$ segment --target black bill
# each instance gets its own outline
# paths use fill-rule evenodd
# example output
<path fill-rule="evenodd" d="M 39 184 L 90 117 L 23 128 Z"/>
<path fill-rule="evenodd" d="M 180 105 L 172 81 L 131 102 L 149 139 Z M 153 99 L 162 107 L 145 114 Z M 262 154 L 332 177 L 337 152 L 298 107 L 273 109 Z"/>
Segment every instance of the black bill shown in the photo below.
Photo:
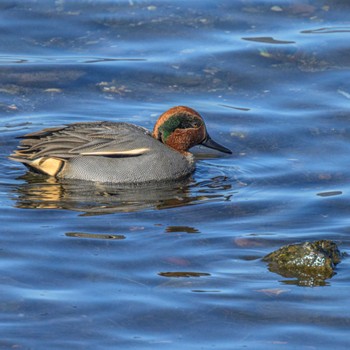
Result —
<path fill-rule="evenodd" d="M 208 134 L 207 138 L 200 144 L 206 147 L 214 149 L 220 151 L 224 153 L 232 154 L 232 151 L 225 147 L 219 144 L 212 139 L 211 139 L 209 135 Z"/>

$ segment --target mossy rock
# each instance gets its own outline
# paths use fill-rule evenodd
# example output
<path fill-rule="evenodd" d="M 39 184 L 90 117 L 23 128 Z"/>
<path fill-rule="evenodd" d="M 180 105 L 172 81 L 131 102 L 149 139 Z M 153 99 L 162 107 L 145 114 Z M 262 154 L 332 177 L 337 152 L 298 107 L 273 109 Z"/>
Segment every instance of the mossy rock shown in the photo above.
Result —
<path fill-rule="evenodd" d="M 332 277 L 335 273 L 334 271 L 335 267 L 341 260 L 341 254 L 335 242 L 327 240 L 320 240 L 318 241 L 301 243 L 284 246 L 264 257 L 263 261 L 268 262 L 269 270 L 272 272 L 277 273 L 285 277 L 293 277 L 301 281 L 300 285 L 313 285 Z"/>

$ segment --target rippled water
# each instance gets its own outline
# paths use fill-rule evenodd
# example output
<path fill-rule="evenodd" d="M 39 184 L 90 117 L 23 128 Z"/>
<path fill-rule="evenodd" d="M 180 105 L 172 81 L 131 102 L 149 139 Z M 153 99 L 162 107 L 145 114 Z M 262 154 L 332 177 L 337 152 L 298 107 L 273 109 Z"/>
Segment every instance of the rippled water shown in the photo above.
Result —
<path fill-rule="evenodd" d="M 346 0 L 260 1 L 256 0 L 218 1 L 63 1 L 4 1 L 0 3 L 0 69 L 1 217 L 2 225 L 0 240 L 1 257 L 0 348 L 9 349 L 212 349 L 321 349 L 349 347 L 349 263 L 347 257 L 336 267 L 337 274 L 323 283 L 307 284 L 270 272 L 261 257 L 285 244 L 316 239 L 333 239 L 343 253 L 349 252 L 349 168 L 350 37 L 349 4 Z M 191 106 L 203 114 L 211 136 L 235 152 L 232 156 L 217 154 L 202 148 L 197 149 L 197 171 L 187 182 L 164 186 L 122 189 L 107 185 L 57 181 L 27 173 L 24 167 L 6 158 L 18 144 L 17 136 L 46 127 L 79 121 L 98 120 L 126 121 L 151 128 L 160 113 L 178 104 Z"/>

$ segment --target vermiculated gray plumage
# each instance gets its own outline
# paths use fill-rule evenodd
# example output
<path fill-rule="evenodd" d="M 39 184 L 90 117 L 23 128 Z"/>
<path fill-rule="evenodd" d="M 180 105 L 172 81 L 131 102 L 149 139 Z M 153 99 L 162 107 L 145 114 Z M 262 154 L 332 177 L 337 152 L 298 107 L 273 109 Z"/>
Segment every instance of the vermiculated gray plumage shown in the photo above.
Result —
<path fill-rule="evenodd" d="M 176 151 L 154 139 L 149 131 L 133 124 L 108 122 L 91 122 L 89 123 L 77 123 L 66 126 L 46 129 L 25 135 L 19 146 L 18 150 L 11 155 L 11 159 L 22 163 L 29 167 L 47 174 L 59 177 L 105 182 L 124 183 L 133 183 L 174 180 L 186 177 L 194 170 L 194 164 L 192 156 L 186 156 Z"/>

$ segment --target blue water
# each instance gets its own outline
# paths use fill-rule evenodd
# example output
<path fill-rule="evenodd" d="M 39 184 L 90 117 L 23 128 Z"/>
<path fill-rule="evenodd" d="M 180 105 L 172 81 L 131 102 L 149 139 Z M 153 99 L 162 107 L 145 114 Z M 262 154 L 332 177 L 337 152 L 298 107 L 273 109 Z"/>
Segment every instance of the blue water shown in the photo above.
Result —
<path fill-rule="evenodd" d="M 261 257 L 285 244 L 316 239 L 333 239 L 345 255 L 350 250 L 349 232 L 350 74 L 350 26 L 348 1 L 261 1 L 255 0 L 219 1 L 63 1 L 2 1 L 0 5 L 0 142 L 1 146 L 0 213 L 2 224 L 0 239 L 0 349 L 155 349 L 347 349 L 350 345 L 349 262 L 345 256 L 333 277 L 321 283 L 300 284 L 298 280 L 270 272 Z M 86 183 L 65 183 L 31 174 L 22 166 L 6 158 L 18 144 L 18 136 L 47 127 L 80 121 L 102 120 L 127 121 L 152 129 L 157 117 L 171 106 L 182 104 L 192 107 L 202 114 L 212 137 L 234 151 L 231 157 L 199 148 L 193 150 L 198 159 L 196 173 L 185 183 L 142 189 L 123 189 Z"/>

